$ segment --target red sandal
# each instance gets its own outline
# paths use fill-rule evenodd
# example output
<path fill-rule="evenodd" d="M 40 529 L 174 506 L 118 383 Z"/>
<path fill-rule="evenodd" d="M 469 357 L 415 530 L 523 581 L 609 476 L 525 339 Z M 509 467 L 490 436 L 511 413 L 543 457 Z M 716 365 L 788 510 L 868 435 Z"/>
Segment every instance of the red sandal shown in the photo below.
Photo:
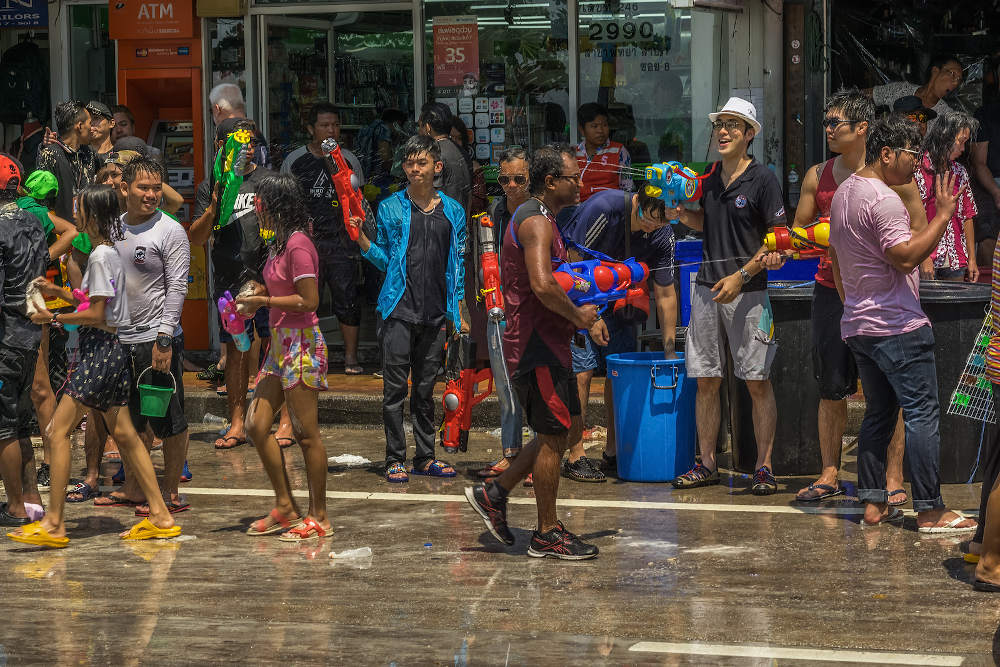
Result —
<path fill-rule="evenodd" d="M 298 527 L 294 528 L 278 537 L 279 540 L 289 542 L 299 542 L 312 539 L 325 537 L 332 532 L 332 527 L 328 530 L 324 530 L 320 524 L 311 517 L 306 517 Z"/>
<path fill-rule="evenodd" d="M 302 519 L 299 517 L 289 518 L 282 514 L 276 509 L 272 509 L 268 516 L 253 522 L 247 530 L 246 534 L 252 536 L 265 536 L 284 531 L 302 524 Z M 265 526 L 264 524 L 268 518 L 272 519 L 274 523 Z"/>

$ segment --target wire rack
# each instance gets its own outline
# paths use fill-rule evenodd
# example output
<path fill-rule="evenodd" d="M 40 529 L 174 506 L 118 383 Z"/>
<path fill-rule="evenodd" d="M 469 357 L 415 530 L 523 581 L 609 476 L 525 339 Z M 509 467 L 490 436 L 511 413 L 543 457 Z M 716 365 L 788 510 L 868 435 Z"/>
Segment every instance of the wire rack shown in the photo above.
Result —
<path fill-rule="evenodd" d="M 951 396 L 946 414 L 963 416 L 975 420 L 993 424 L 997 421 L 993 406 L 991 383 L 986 376 L 986 353 L 990 340 L 990 315 L 987 313 L 956 387 Z"/>

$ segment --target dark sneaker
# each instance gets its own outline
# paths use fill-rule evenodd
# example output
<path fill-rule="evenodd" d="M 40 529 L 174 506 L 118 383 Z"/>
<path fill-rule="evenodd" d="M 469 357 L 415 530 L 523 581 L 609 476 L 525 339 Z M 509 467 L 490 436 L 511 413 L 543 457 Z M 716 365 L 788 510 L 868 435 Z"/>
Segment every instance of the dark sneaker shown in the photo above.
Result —
<path fill-rule="evenodd" d="M 506 516 L 506 500 L 496 502 L 490 499 L 486 491 L 485 485 L 476 485 L 478 486 L 465 488 L 465 495 L 469 503 L 481 517 L 489 531 L 496 539 L 509 546 L 515 544 L 515 537 L 508 528 Z"/>
<path fill-rule="evenodd" d="M 721 481 L 717 470 L 713 471 L 700 463 L 696 463 L 694 467 L 686 473 L 677 477 L 671 482 L 674 487 L 680 489 L 688 489 L 717 484 Z"/>
<path fill-rule="evenodd" d="M 776 481 L 773 475 L 767 466 L 763 466 L 755 472 L 751 489 L 753 494 L 758 496 L 769 495 L 776 493 L 777 489 Z"/>
<path fill-rule="evenodd" d="M 49 490 L 50 486 L 50 469 L 49 464 L 43 463 L 38 468 L 36 479 L 37 483 L 37 488 L 41 491 Z"/>
<path fill-rule="evenodd" d="M 584 456 L 574 462 L 564 461 L 562 467 L 562 474 L 567 477 L 575 481 L 597 483 L 606 481 L 606 476 Z"/>
<path fill-rule="evenodd" d="M 566 530 L 560 522 L 555 529 L 545 533 L 534 531 L 527 554 L 532 557 L 539 558 L 550 557 L 567 560 L 583 560 L 595 557 L 600 552 L 596 546 L 585 543 L 572 533 Z"/>

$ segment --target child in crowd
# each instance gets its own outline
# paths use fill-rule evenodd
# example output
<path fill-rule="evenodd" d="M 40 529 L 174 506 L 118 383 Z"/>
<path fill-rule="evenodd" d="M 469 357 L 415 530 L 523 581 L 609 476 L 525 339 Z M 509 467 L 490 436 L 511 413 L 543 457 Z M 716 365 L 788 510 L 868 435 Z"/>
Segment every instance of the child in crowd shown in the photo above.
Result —
<path fill-rule="evenodd" d="M 272 346 L 258 375 L 253 399 L 247 412 L 247 437 L 256 448 L 275 491 L 275 506 L 267 516 L 251 524 L 247 535 L 260 536 L 286 531 L 279 539 L 286 541 L 299 541 L 328 536 L 332 529 L 326 511 L 327 459 L 318 424 L 318 391 L 327 390 L 328 355 L 316 313 L 319 302 L 318 282 L 319 262 L 317 251 L 311 239 L 310 220 L 306 209 L 304 195 L 294 176 L 283 174 L 263 177 L 258 185 L 255 205 L 261 229 L 270 237 L 268 257 L 263 270 L 266 293 L 239 298 L 238 303 L 250 313 L 264 307 L 269 308 Z M 303 520 L 292 496 L 283 453 L 271 431 L 274 417 L 283 404 L 287 404 L 295 437 L 303 452 L 309 489 L 309 512 Z"/>
<path fill-rule="evenodd" d="M 159 492 L 152 461 L 134 428 L 126 408 L 132 379 L 126 354 L 116 335 L 118 327 L 130 323 L 122 262 L 114 248 L 114 243 L 123 238 L 117 194 L 108 185 L 91 185 L 78 195 L 75 218 L 77 229 L 88 234 L 93 244 L 81 288 L 89 296 L 89 306 L 83 311 L 54 315 L 43 308 L 31 318 L 36 323 L 50 322 L 54 326 L 79 325 L 81 358 L 69 379 L 50 426 L 51 449 L 51 487 L 59 491 L 51 494 L 49 509 L 43 518 L 7 535 L 13 540 L 37 546 L 64 547 L 69 543 L 64 523 L 65 489 L 69 480 L 71 451 L 70 436 L 88 408 L 99 411 L 127 460 L 150 504 L 150 516 L 120 535 L 124 539 L 172 538 L 182 531 L 174 522 Z M 39 279 L 39 290 L 45 297 L 59 297 L 71 303 L 79 303 L 67 289 Z"/>

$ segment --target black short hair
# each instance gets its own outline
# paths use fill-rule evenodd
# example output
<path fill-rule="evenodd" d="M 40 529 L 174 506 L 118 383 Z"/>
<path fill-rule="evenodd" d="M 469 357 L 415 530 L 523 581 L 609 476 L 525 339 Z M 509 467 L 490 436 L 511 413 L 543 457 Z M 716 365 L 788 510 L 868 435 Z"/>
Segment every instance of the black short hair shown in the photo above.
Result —
<path fill-rule="evenodd" d="M 937 53 L 932 56 L 924 72 L 924 81 L 929 82 L 931 77 L 933 68 L 942 68 L 950 62 L 955 62 L 962 70 L 962 64 L 958 57 L 953 54 L 947 53 Z"/>
<path fill-rule="evenodd" d="M 855 121 L 867 121 L 870 125 L 875 117 L 875 104 L 871 97 L 866 95 L 856 88 L 841 89 L 829 97 L 824 108 L 824 112 L 828 112 L 832 109 L 842 111 L 845 116 L 844 120 Z"/>
<path fill-rule="evenodd" d="M 126 183 L 131 184 L 139 174 L 144 174 L 159 177 L 161 181 L 165 180 L 165 171 L 163 165 L 157 160 L 149 157 L 141 156 L 132 160 L 122 168 L 122 180 Z"/>
<path fill-rule="evenodd" d="M 881 157 L 882 149 L 886 147 L 895 150 L 902 148 L 919 150 L 921 143 L 921 137 L 917 124 L 911 122 L 907 116 L 899 113 L 893 113 L 876 121 L 870 126 L 866 140 L 866 165 L 872 165 L 879 161 Z"/>
<path fill-rule="evenodd" d="M 558 176 L 562 174 L 564 155 L 575 159 L 575 151 L 569 146 L 565 144 L 548 144 L 535 150 L 531 158 L 529 170 L 529 190 L 532 195 L 539 195 L 544 193 L 547 176 Z"/>
<path fill-rule="evenodd" d="M 143 156 L 148 156 L 150 152 L 149 147 L 142 139 L 133 135 L 120 137 L 114 142 L 113 147 L 115 151 L 129 150 L 134 151 Z"/>
<path fill-rule="evenodd" d="M 498 164 L 511 161 L 518 159 L 524 160 L 528 165 L 530 170 L 531 159 L 526 150 L 520 146 L 511 146 L 501 153 L 498 160 Z"/>
<path fill-rule="evenodd" d="M 407 115 L 400 110 L 395 108 L 388 108 L 383 111 L 381 115 L 381 120 L 386 123 L 405 123 L 407 119 Z"/>
<path fill-rule="evenodd" d="M 113 243 L 124 239 L 124 231 L 120 217 L 121 213 L 117 194 L 110 185 L 90 184 L 79 193 L 78 200 L 80 206 L 87 217 L 96 219 L 97 226 L 101 236 L 108 241 Z"/>
<path fill-rule="evenodd" d="M 594 121 L 598 116 L 604 116 L 607 120 L 609 117 L 609 110 L 604 106 L 594 102 L 581 105 L 578 110 L 577 116 L 578 124 L 583 126 L 590 122 Z"/>
<path fill-rule="evenodd" d="M 435 162 L 441 161 L 441 151 L 437 141 L 429 136 L 421 135 L 414 135 L 405 142 L 402 147 L 402 156 L 404 160 L 414 157 L 419 154 L 425 152 L 429 154 Z"/>
<path fill-rule="evenodd" d="M 115 105 L 111 106 L 112 115 L 119 113 L 126 115 L 133 127 L 135 123 L 135 119 L 134 115 L 128 107 L 120 104 Z"/>
<path fill-rule="evenodd" d="M 79 100 L 60 102 L 55 108 L 54 113 L 54 118 L 58 134 L 62 137 L 70 133 L 76 124 L 85 121 L 89 114 L 84 103 Z"/>
<path fill-rule="evenodd" d="M 335 114 L 340 120 L 340 113 L 338 108 L 332 103 L 322 101 L 314 104 L 310 111 L 307 122 L 308 125 L 315 126 L 316 123 L 320 114 Z"/>
<path fill-rule="evenodd" d="M 660 198 L 649 195 L 645 192 L 645 188 L 639 188 L 638 193 L 638 204 L 641 211 L 646 214 L 662 219 L 666 219 L 665 207 L 665 202 Z"/>
<path fill-rule="evenodd" d="M 453 116 L 452 125 L 452 129 L 457 130 L 460 134 L 460 147 L 467 150 L 469 146 L 468 129 L 465 123 L 457 116 Z"/>
<path fill-rule="evenodd" d="M 418 125 L 422 126 L 426 124 L 437 135 L 449 135 L 452 125 L 452 120 L 453 114 L 448 106 L 439 102 L 429 102 L 423 105 L 418 121 Z"/>

